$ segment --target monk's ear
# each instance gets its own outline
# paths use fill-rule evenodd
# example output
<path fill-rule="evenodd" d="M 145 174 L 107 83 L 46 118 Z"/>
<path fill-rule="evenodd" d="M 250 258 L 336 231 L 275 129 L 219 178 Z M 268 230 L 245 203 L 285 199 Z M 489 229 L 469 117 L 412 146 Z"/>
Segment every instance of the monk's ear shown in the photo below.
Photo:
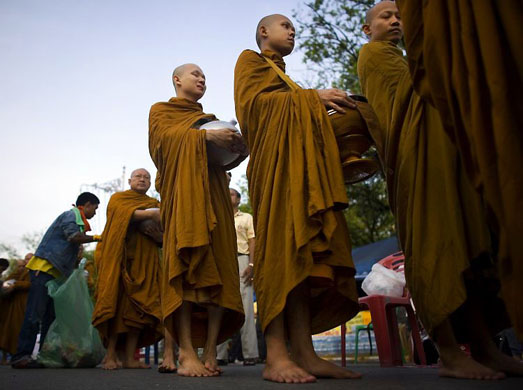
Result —
<path fill-rule="evenodd" d="M 174 77 L 173 75 L 173 82 L 176 88 L 177 87 L 181 85 L 181 84 L 179 76 L 175 75 Z"/>
<path fill-rule="evenodd" d="M 362 30 L 366 36 L 370 39 L 371 37 L 371 31 L 370 26 L 369 24 L 365 24 L 362 26 Z"/>
<path fill-rule="evenodd" d="M 267 39 L 268 37 L 268 30 L 266 26 L 262 25 L 263 26 L 260 26 L 259 32 L 261 40 Z"/>

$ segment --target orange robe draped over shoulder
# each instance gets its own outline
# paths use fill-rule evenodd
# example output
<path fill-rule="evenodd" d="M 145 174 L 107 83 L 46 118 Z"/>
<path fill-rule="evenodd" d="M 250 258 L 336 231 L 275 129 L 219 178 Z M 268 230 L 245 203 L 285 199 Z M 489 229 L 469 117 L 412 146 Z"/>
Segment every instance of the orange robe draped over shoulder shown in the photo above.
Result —
<path fill-rule="evenodd" d="M 315 90 L 300 89 L 292 91 L 262 56 L 270 57 L 283 71 L 285 67 L 282 57 L 268 50 L 260 54 L 246 49 L 240 56 L 235 67 L 235 97 L 236 113 L 244 136 L 247 140 L 251 152 L 247 173 L 250 197 L 253 208 L 256 234 L 254 284 L 258 301 L 258 313 L 263 329 L 284 309 L 289 291 L 321 269 L 330 273 L 331 282 L 321 288 L 311 288 L 310 306 L 312 331 L 318 333 L 334 327 L 353 317 L 358 311 L 357 296 L 349 233 L 341 209 L 347 207 L 347 199 L 338 150 L 333 130 L 326 111 Z"/>
<path fill-rule="evenodd" d="M 139 231 L 131 221 L 134 211 L 159 207 L 159 202 L 155 199 L 132 190 L 128 190 L 112 195 L 107 208 L 107 221 L 102 236 L 102 241 L 96 246 L 95 261 L 97 271 L 96 300 L 93 315 L 93 324 L 98 330 L 106 346 L 110 332 L 125 333 L 131 328 L 140 330 L 138 347 L 151 345 L 161 337 L 161 306 L 160 302 L 159 273 L 160 264 L 159 250 L 154 240 Z M 120 348 L 124 340 L 118 340 L 118 348 Z"/>
<path fill-rule="evenodd" d="M 236 239 L 232 206 L 224 168 L 207 163 L 205 130 L 197 130 L 201 123 L 216 119 L 214 115 L 203 113 L 201 104 L 181 98 L 173 98 L 166 102 L 157 103 L 151 107 L 149 122 L 149 150 L 157 169 L 156 186 L 162 198 L 161 212 L 164 229 L 162 297 L 162 311 L 164 319 L 171 315 L 185 300 L 204 305 L 209 303 L 218 305 L 226 309 L 217 341 L 222 342 L 234 334 L 242 325 L 244 317 L 239 285 Z M 206 310 L 192 313 L 192 338 L 194 347 L 202 347 L 206 341 L 207 325 Z"/>
<path fill-rule="evenodd" d="M 398 236 L 406 258 L 405 271 L 407 284 L 421 320 L 428 332 L 432 333 L 433 329 L 454 312 L 465 302 L 467 295 L 463 273 L 470 268 L 472 260 L 484 256 L 489 259 L 491 248 L 485 209 L 480 197 L 469 182 L 457 150 L 445 131 L 437 111 L 414 91 L 407 63 L 400 49 L 389 41 L 375 41 L 363 46 L 360 51 L 357 68 L 362 90 L 377 115 L 384 133 L 382 146 L 378 151 L 385 166 L 390 204 L 396 219 Z"/>
<path fill-rule="evenodd" d="M 523 306 L 520 301 L 523 294 L 523 111 L 523 52 L 521 48 L 523 33 L 523 3 L 519 0 L 425 0 L 422 7 L 419 1 L 397 0 L 404 26 L 406 47 L 415 90 L 438 109 L 446 130 L 457 146 L 466 168 L 469 178 L 475 187 L 483 196 L 492 214 L 489 224 L 496 232 L 499 243 L 498 263 L 501 282 L 501 293 L 519 337 L 523 339 Z"/>
<path fill-rule="evenodd" d="M 26 305 L 29 289 L 31 284 L 30 280 L 29 269 L 23 267 L 7 276 L 6 280 L 15 280 L 15 286 L 12 292 L 6 295 L 0 297 L 0 348 L 4 353 L 8 353 L 12 355 L 16 352 L 19 334 L 24 318 Z"/>

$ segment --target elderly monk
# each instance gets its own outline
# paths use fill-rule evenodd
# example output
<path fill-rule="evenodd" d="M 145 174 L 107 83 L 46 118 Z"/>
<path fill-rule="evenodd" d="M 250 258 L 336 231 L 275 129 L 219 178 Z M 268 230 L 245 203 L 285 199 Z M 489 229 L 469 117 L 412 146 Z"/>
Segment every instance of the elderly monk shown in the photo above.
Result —
<path fill-rule="evenodd" d="M 122 366 L 126 368 L 142 368 L 149 367 L 134 359 L 136 348 L 150 345 L 161 338 L 161 313 L 159 279 L 159 252 L 158 245 L 162 239 L 160 224 L 159 201 L 146 195 L 151 184 L 149 171 L 143 169 L 135 169 L 129 180 L 130 190 L 116 193 L 111 197 L 107 209 L 107 220 L 102 237 L 102 242 L 98 244 L 95 253 L 95 261 L 98 274 L 96 290 L 96 300 L 93 316 L 93 324 L 98 330 L 107 349 L 107 353 L 103 363 L 103 369 L 118 369 L 117 350 L 120 354 Z"/>
<path fill-rule="evenodd" d="M 377 114 L 384 132 L 384 146 L 378 151 L 386 168 L 390 204 L 395 215 L 400 242 L 406 258 L 406 273 L 407 283 L 421 320 L 438 345 L 443 365 L 439 375 L 475 379 L 496 379 L 505 376 L 502 372 L 517 373 L 518 369 L 513 360 L 502 355 L 493 344 L 488 326 L 493 330 L 506 327 L 506 315 L 503 304 L 497 297 L 497 280 L 492 255 L 493 248 L 486 218 L 487 213 L 482 200 L 469 181 L 457 149 L 445 131 L 439 113 L 414 91 L 407 63 L 397 45 L 402 37 L 402 24 L 396 4 L 390 1 L 382 1 L 369 10 L 363 30 L 371 40 L 361 48 L 358 64 L 358 72 L 362 89 Z M 468 335 L 474 360 L 462 353 L 458 347 L 456 336 Z"/>
<path fill-rule="evenodd" d="M 489 224 L 494 231 L 499 247 L 498 263 L 501 282 L 501 295 L 504 300 L 520 340 L 523 340 L 523 306 L 520 300 L 523 295 L 523 242 L 521 238 L 523 230 L 523 176 L 520 171 L 523 164 L 523 116 L 521 112 L 523 105 L 523 51 L 520 46 L 523 33 L 523 3 L 519 0 L 459 0 L 427 0 L 421 8 L 418 1 L 397 1 L 404 18 L 406 49 L 415 90 L 438 109 L 446 130 L 457 146 L 469 177 L 474 186 L 482 195 L 489 209 Z"/>
<path fill-rule="evenodd" d="M 31 282 L 30 281 L 29 269 L 24 267 L 33 256 L 33 253 L 28 253 L 23 259 L 16 262 L 15 267 L 12 272 L 5 277 L 5 281 L 9 281 L 6 287 L 1 289 L 0 304 L 0 349 L 3 353 L 3 360 L 2 364 L 6 364 L 6 353 L 15 354 L 17 347 L 17 337 L 23 322 L 28 294 Z"/>
<path fill-rule="evenodd" d="M 206 91 L 205 76 L 200 67 L 194 64 L 183 64 L 173 71 L 173 81 L 178 96 L 152 106 L 149 121 L 149 148 L 151 156 L 158 170 L 156 181 L 156 186 L 162 197 L 161 213 L 164 230 L 164 268 L 162 286 L 162 312 L 165 323 L 166 332 L 171 332 L 179 346 L 179 361 L 178 374 L 184 376 L 215 376 L 221 373 L 216 360 L 216 344 L 227 339 L 241 327 L 244 319 L 239 283 L 236 242 L 233 212 L 227 185 L 226 170 L 238 165 L 246 156 L 246 148 L 240 135 L 228 128 L 209 131 L 197 129 L 204 123 L 216 119 L 214 115 L 204 113 L 198 101 Z M 207 157 L 207 144 L 240 154 L 237 160 L 225 167 L 216 164 Z M 197 347 L 205 347 L 201 362 L 193 349 Z"/>
<path fill-rule="evenodd" d="M 339 154 L 333 130 L 328 117 L 326 107 L 342 112 L 356 107 L 344 91 L 335 89 L 319 90 L 301 89 L 286 75 L 283 57 L 291 53 L 294 47 L 295 30 L 291 21 L 283 15 L 270 15 L 262 19 L 257 26 L 256 38 L 261 54 L 247 49 L 240 56 L 235 67 L 235 96 L 236 112 L 243 134 L 247 139 L 251 154 L 247 174 L 257 236 L 254 258 L 254 284 L 258 301 L 258 313 L 267 343 L 267 363 L 262 374 L 265 379 L 278 382 L 301 383 L 316 381 L 316 377 L 357 378 L 361 375 L 337 366 L 318 357 L 313 348 L 311 334 L 330 329 L 352 318 L 358 311 L 358 304 L 348 228 L 340 210 L 348 206 Z M 290 357 L 286 347 L 286 330 L 290 341 Z"/>

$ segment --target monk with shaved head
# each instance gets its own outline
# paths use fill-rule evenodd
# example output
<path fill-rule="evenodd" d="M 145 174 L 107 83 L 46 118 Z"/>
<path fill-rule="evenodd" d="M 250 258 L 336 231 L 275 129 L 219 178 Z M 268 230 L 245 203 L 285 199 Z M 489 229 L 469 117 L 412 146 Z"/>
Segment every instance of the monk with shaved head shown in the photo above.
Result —
<path fill-rule="evenodd" d="M 130 189 L 111 196 L 107 209 L 107 220 L 102 236 L 102 241 L 97 246 L 95 253 L 95 261 L 98 274 L 95 296 L 96 300 L 93 316 L 93 325 L 98 329 L 107 351 L 102 368 L 111 370 L 119 368 L 120 364 L 125 368 L 150 368 L 134 359 L 134 354 L 137 348 L 151 345 L 162 337 L 161 328 L 161 314 L 159 280 L 159 246 L 162 242 L 162 234 L 160 221 L 159 202 L 146 194 L 151 184 L 150 172 L 140 167 L 132 172 L 129 181 Z"/>
<path fill-rule="evenodd" d="M 267 344 L 267 361 L 263 374 L 264 379 L 284 383 L 305 383 L 315 381 L 317 377 L 345 378 L 359 378 L 360 374 L 344 369 L 318 357 L 313 348 L 311 335 L 336 327 L 353 317 L 359 311 L 348 228 L 341 211 L 348 203 L 335 135 L 327 113 L 327 107 L 343 113 L 356 107 L 345 92 L 337 89 L 314 90 L 301 88 L 285 74 L 285 63 L 282 59 L 293 51 L 295 40 L 295 27 L 286 16 L 275 14 L 263 18 L 257 26 L 256 39 L 261 53 L 246 49 L 240 56 L 235 67 L 235 101 L 237 117 L 251 152 L 247 173 L 257 239 L 254 255 L 254 284 L 258 305 L 258 317 L 261 322 Z M 290 351 L 286 348 L 288 338 Z"/>
<path fill-rule="evenodd" d="M 185 64 L 176 68 L 173 73 L 173 81 L 177 96 L 166 102 L 156 103 L 151 107 L 149 121 L 149 151 L 157 168 L 156 187 L 162 198 L 161 214 L 164 230 L 162 285 L 162 313 L 167 339 L 174 339 L 179 345 L 179 359 L 178 375 L 196 377 L 219 376 L 221 372 L 216 359 L 216 345 L 231 337 L 242 325 L 244 318 L 239 282 L 236 241 L 233 212 L 228 189 L 226 171 L 238 165 L 248 155 L 242 136 L 230 129 L 198 130 L 202 124 L 216 120 L 214 115 L 204 113 L 200 101 L 206 90 L 206 78 L 201 68 L 194 64 Z M 209 146 L 239 154 L 238 158 L 227 166 L 221 166 L 206 153 Z M 204 347 L 201 361 L 195 352 L 196 347 Z"/>
<path fill-rule="evenodd" d="M 405 272 L 407 285 L 421 321 L 438 346 L 442 364 L 439 375 L 470 379 L 501 379 L 507 374 L 522 374 L 522 365 L 499 352 L 492 340 L 495 333 L 509 326 L 504 304 L 498 297 L 499 281 L 496 272 L 496 244 L 487 218 L 488 212 L 483 198 L 473 187 L 457 148 L 444 128 L 444 121 L 434 106 L 415 91 L 407 61 L 397 44 L 403 38 L 403 23 L 395 1 L 382 1 L 369 10 L 363 30 L 371 42 L 362 47 L 359 55 L 358 70 L 362 91 L 374 108 L 383 130 L 384 147 L 378 150 L 386 169 L 390 204 L 396 219 L 398 235 L 405 258 Z M 470 344 L 472 359 L 461 351 L 457 342 Z"/>

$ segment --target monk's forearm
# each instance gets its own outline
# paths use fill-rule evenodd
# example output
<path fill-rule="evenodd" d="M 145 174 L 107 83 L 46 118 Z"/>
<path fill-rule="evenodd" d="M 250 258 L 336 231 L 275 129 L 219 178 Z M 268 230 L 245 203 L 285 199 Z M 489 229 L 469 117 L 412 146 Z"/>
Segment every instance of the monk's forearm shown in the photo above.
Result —
<path fill-rule="evenodd" d="M 159 209 L 148 209 L 144 210 L 136 210 L 133 212 L 132 219 L 131 217 L 132 222 L 138 222 L 150 219 L 159 221 L 160 220 L 160 216 Z"/>

